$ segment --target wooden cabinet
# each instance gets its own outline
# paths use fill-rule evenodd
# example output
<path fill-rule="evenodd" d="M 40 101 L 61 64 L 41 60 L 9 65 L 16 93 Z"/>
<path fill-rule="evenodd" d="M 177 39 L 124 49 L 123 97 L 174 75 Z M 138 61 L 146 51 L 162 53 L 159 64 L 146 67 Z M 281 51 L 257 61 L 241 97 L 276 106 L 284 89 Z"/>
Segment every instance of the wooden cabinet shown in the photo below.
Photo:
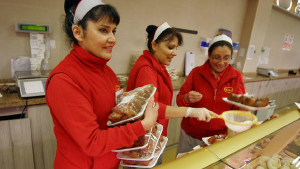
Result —
<path fill-rule="evenodd" d="M 36 169 L 54 169 L 53 165 L 55 157 L 56 151 L 56 140 L 53 128 L 54 127 L 51 114 L 49 109 L 47 105 L 39 105 L 35 106 L 29 106 L 28 109 L 28 119 L 30 120 L 31 128 L 32 145 L 34 157 L 34 164 Z"/>
<path fill-rule="evenodd" d="M 0 121 L 0 169 L 54 169 L 53 165 L 55 157 L 56 149 L 56 140 L 53 129 L 53 125 L 52 118 L 48 107 L 45 103 L 44 105 L 28 106 L 28 118 L 12 120 Z"/>
<path fill-rule="evenodd" d="M 0 141 L 0 169 L 34 169 L 34 164 L 32 146 L 32 141 L 30 129 L 30 123 L 29 119 L 18 119 L 14 120 L 0 121 L 0 136 L 1 134 Z"/>
<path fill-rule="evenodd" d="M 249 94 L 253 94 L 254 96 L 261 97 L 269 97 L 270 100 L 275 100 L 276 105 L 276 109 L 284 107 L 294 103 L 295 102 L 300 101 L 300 78 L 290 78 L 288 79 L 277 79 L 268 81 L 264 81 L 252 82 L 245 83 L 246 92 Z"/>

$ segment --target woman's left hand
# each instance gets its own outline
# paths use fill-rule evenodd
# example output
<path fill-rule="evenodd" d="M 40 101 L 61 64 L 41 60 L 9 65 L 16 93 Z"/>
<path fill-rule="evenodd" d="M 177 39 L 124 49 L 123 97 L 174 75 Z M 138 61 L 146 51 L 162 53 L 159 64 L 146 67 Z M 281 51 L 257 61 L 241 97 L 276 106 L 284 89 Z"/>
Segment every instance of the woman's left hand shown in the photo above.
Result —
<path fill-rule="evenodd" d="M 158 115 L 159 104 L 154 102 L 154 97 L 151 97 L 149 101 L 144 114 L 144 118 L 141 122 L 143 126 L 145 131 L 146 131 L 150 130 L 152 126 L 156 123 Z"/>

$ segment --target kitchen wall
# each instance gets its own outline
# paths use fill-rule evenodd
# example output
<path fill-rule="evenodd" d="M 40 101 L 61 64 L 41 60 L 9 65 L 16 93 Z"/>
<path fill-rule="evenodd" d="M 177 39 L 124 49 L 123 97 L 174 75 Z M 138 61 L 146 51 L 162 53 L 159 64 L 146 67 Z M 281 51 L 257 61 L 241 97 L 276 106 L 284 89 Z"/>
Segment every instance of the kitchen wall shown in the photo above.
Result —
<path fill-rule="evenodd" d="M 198 31 L 198 35 L 183 33 L 184 41 L 184 46 L 178 48 L 178 55 L 172 61 L 171 66 L 176 68 L 183 73 L 184 69 L 184 62 L 185 52 L 192 51 L 196 53 L 196 66 L 201 65 L 206 61 L 207 57 L 200 48 L 201 37 L 209 37 L 211 38 L 217 34 L 220 28 L 231 30 L 233 41 L 238 42 L 240 39 L 247 8 L 248 0 L 184 0 L 153 0 L 149 1 L 143 0 L 103 0 L 103 2 L 111 4 L 117 8 L 121 17 L 121 21 L 118 27 L 116 36 L 117 43 L 113 51 L 113 58 L 107 64 L 118 74 L 130 73 L 130 60 L 131 54 L 140 53 L 146 48 L 146 27 L 150 24 L 158 25 L 165 21 L 174 27 Z M 56 44 L 56 48 L 51 50 L 51 57 L 49 61 L 49 66 L 52 70 L 71 50 L 67 46 L 62 29 L 62 25 L 64 10 L 63 11 L 64 0 L 53 0 L 49 1 L 31 0 L 0 0 L 0 19 L 2 28 L 0 34 L 0 79 L 7 78 L 11 78 L 10 59 L 16 56 L 30 56 L 29 34 L 25 33 L 18 33 L 14 31 L 14 23 L 19 22 L 43 24 L 49 24 L 52 28 L 52 33 L 48 35 L 51 40 L 55 40 Z M 270 25 L 265 40 L 265 46 L 271 48 L 270 65 L 278 69 L 287 69 L 299 66 L 295 61 L 284 58 L 295 58 L 299 55 L 300 49 L 296 49 L 297 40 L 300 36 L 300 32 L 295 30 L 299 27 L 299 20 L 293 19 L 273 10 L 270 19 Z M 284 33 L 289 33 L 295 36 L 294 43 L 291 51 L 279 51 L 278 44 L 283 43 Z M 284 64 L 280 64 L 282 60 L 286 60 Z M 279 37 L 274 40 L 274 36 Z M 277 20 L 280 23 L 276 24 Z"/>
<path fill-rule="evenodd" d="M 267 32 L 265 36 L 264 47 L 268 47 L 271 48 L 270 53 L 270 57 L 268 65 L 261 65 L 267 67 L 271 66 L 275 69 L 300 69 L 300 48 L 299 50 L 300 42 L 300 17 L 298 18 L 292 17 L 288 15 L 276 10 L 272 10 L 268 26 Z M 294 35 L 294 38 L 291 50 L 290 51 L 286 50 L 282 50 L 283 42 L 286 34 Z"/>

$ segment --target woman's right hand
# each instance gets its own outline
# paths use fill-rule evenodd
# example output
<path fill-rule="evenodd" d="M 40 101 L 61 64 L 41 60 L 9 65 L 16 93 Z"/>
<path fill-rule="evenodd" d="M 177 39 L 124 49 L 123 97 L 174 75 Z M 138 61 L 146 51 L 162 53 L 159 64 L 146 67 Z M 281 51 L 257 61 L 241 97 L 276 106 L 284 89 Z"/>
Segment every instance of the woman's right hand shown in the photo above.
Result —
<path fill-rule="evenodd" d="M 144 118 L 141 122 L 143 126 L 145 131 L 146 131 L 150 130 L 152 126 L 156 123 L 158 115 L 159 104 L 154 102 L 154 97 L 151 97 L 149 101 L 144 114 Z"/>
<path fill-rule="evenodd" d="M 205 108 L 191 108 L 189 107 L 186 113 L 185 117 L 190 117 L 197 118 L 197 120 L 202 121 L 210 122 L 209 121 L 211 120 L 211 116 L 214 116 L 218 118 L 219 116 L 219 115 Z"/>
<path fill-rule="evenodd" d="M 198 93 L 200 92 L 193 91 L 191 91 L 185 95 L 184 98 L 185 102 L 188 103 L 194 103 L 200 101 L 202 98 L 202 94 Z"/>

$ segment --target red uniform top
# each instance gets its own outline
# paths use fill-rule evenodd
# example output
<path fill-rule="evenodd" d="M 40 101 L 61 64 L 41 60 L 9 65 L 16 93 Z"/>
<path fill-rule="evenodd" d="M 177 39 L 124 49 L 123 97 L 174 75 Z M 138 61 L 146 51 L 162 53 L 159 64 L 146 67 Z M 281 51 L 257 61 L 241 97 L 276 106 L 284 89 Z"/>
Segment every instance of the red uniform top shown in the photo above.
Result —
<path fill-rule="evenodd" d="M 231 105 L 222 100 L 223 97 L 229 97 L 231 93 L 240 94 L 245 94 L 245 90 L 243 77 L 241 73 L 235 69 L 230 65 L 220 74 L 219 74 L 217 80 L 212 72 L 209 62 L 208 61 L 200 67 L 196 67 L 191 71 L 177 96 L 177 102 L 178 106 L 186 106 L 199 108 L 204 107 L 218 114 L 222 114 L 225 110 L 226 111 L 233 109 L 237 109 L 237 107 Z M 195 118 L 183 118 L 181 125 L 182 129 L 191 136 L 201 139 L 200 138 L 214 135 L 227 133 L 227 127 L 226 127 L 223 119 L 212 119 L 209 123 L 201 121 L 199 121 Z M 194 103 L 186 104 L 184 100 L 184 95 L 191 91 L 196 91 L 202 94 L 202 99 L 198 102 Z"/>
<path fill-rule="evenodd" d="M 56 156 L 54 164 L 54 168 L 61 169 L 92 169 L 96 168 L 107 169 L 118 168 L 120 160 L 116 158 L 116 153 L 110 151 L 126 146 L 131 146 L 139 136 L 146 134 L 140 121 L 135 123 L 119 127 L 108 128 L 107 123 L 111 108 L 115 107 L 115 94 L 116 88 L 119 88 L 119 83 L 116 76 L 112 70 L 106 65 L 107 61 L 96 57 L 92 55 L 77 45 L 73 45 L 74 49 L 59 64 L 50 74 L 46 84 L 46 101 L 50 109 L 51 114 L 53 118 L 54 130 L 57 141 L 57 147 Z"/>
<path fill-rule="evenodd" d="M 159 111 L 158 122 L 163 125 L 163 130 L 162 135 L 167 136 L 168 119 L 165 119 L 166 106 L 172 104 L 173 89 L 170 76 L 166 69 L 164 65 L 159 64 L 157 60 L 154 57 L 148 50 L 144 50 L 143 53 L 136 62 L 131 71 L 129 77 L 127 85 L 127 91 L 133 90 L 135 88 L 143 86 L 152 83 L 157 89 L 154 95 L 155 101 L 159 103 Z"/>

